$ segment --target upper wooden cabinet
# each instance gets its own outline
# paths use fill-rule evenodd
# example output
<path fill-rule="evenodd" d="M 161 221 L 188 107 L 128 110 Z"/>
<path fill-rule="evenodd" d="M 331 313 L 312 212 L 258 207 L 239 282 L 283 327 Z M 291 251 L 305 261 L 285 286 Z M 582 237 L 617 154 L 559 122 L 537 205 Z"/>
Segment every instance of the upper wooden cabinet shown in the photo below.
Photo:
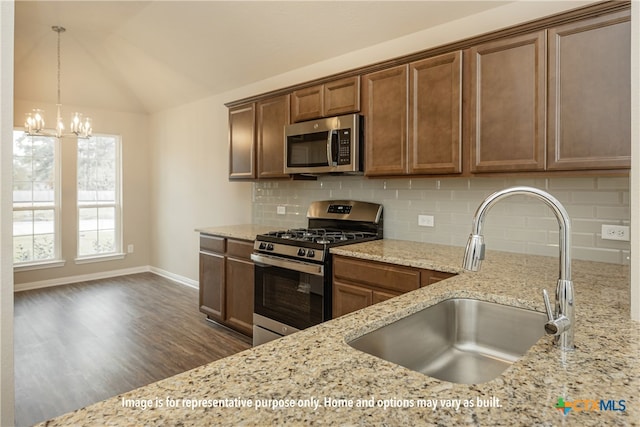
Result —
<path fill-rule="evenodd" d="M 630 36 L 631 26 L 629 12 L 623 11 L 549 29 L 549 75 L 548 86 L 549 100 L 548 129 L 548 169 L 556 170 L 603 169 L 630 168 L 631 154 L 631 91 Z"/>
<path fill-rule="evenodd" d="M 546 90 L 545 65 L 545 31 L 540 31 L 535 33 L 495 41 L 473 47 L 468 52 L 468 74 L 466 91 L 469 100 L 468 131 L 470 151 L 471 172 L 539 171 L 545 169 L 545 94 Z"/>
<path fill-rule="evenodd" d="M 461 172 L 462 105 L 462 51 L 457 51 L 410 64 L 409 93 L 409 174 L 452 174 Z"/>
<path fill-rule="evenodd" d="M 366 175 L 449 174 L 461 172 L 461 123 L 462 56 L 460 51 L 454 52 L 369 74 L 363 77 L 363 112 L 365 119 Z"/>
<path fill-rule="evenodd" d="M 363 114 L 365 118 L 365 175 L 371 176 L 380 175 L 399 175 L 407 173 L 407 134 L 408 92 L 407 88 L 408 64 L 364 75 L 363 78 Z"/>
<path fill-rule="evenodd" d="M 307 88 L 294 91 L 291 95 L 291 117 L 293 122 L 296 122 L 357 112 L 360 111 L 360 80 L 359 76 L 354 76 Z"/>
<path fill-rule="evenodd" d="M 255 103 L 229 108 L 229 151 L 230 155 L 229 170 L 229 179 L 255 179 Z"/>
<path fill-rule="evenodd" d="M 284 173 L 284 127 L 290 123 L 290 116 L 289 95 L 284 95 L 238 106 L 229 109 L 229 144 L 230 162 L 229 179 L 286 178 L 290 176 Z"/>
<path fill-rule="evenodd" d="M 257 156 L 258 178 L 284 178 L 290 176 L 284 173 L 284 133 L 285 125 L 290 124 L 290 108 L 288 95 L 285 95 L 257 102 Z"/>

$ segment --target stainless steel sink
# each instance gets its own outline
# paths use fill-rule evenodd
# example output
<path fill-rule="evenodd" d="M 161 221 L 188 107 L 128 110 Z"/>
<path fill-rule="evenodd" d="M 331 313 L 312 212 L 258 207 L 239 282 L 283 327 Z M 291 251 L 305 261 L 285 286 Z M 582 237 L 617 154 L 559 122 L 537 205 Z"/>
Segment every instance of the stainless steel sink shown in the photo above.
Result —
<path fill-rule="evenodd" d="M 544 328 L 547 318 L 545 314 L 533 311 L 474 299 L 455 298 L 443 301 L 348 342 L 353 348 L 435 378 L 456 383 L 475 384 L 490 381 L 498 376 L 513 363 L 523 356 L 544 334 Z"/>

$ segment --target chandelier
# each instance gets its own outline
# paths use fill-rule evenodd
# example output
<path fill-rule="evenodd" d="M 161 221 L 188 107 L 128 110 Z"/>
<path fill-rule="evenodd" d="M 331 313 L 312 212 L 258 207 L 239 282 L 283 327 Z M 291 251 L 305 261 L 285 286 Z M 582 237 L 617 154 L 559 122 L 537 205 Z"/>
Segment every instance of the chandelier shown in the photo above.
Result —
<path fill-rule="evenodd" d="M 25 126 L 26 130 L 25 133 L 31 136 L 53 136 L 60 138 L 67 136 L 71 136 L 79 138 L 87 138 L 91 137 L 92 131 L 92 121 L 89 117 L 85 117 L 80 113 L 76 112 L 72 114 L 70 125 L 70 132 L 65 133 L 65 127 L 62 118 L 61 92 L 60 88 L 61 74 L 60 34 L 67 30 L 63 27 L 59 26 L 52 26 L 52 30 L 57 33 L 57 116 L 56 120 L 55 133 L 52 133 L 44 131 L 45 124 L 44 117 L 44 111 L 40 109 L 35 109 L 26 115 Z"/>

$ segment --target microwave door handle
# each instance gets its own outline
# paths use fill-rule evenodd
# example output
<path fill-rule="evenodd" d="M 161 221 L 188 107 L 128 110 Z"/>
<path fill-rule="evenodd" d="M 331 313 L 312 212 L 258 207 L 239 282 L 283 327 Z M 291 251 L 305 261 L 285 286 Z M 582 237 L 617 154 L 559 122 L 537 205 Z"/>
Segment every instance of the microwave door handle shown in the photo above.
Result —
<path fill-rule="evenodd" d="M 332 166 L 333 164 L 332 140 L 332 139 L 334 131 L 335 132 L 334 130 L 330 130 L 328 133 L 327 144 L 327 154 L 328 166 Z"/>

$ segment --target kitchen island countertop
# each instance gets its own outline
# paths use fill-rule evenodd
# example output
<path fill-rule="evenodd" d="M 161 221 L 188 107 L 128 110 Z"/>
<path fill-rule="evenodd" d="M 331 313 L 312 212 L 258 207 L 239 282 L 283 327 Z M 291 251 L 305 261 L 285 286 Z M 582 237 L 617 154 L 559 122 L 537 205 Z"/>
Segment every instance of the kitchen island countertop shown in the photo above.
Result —
<path fill-rule="evenodd" d="M 78 410 L 47 422 L 47 426 L 88 425 L 281 425 L 455 425 L 637 425 L 640 421 L 640 323 L 629 319 L 629 266 L 583 261 L 573 261 L 576 309 L 575 351 L 563 353 L 553 345 L 551 337 L 545 336 L 521 359 L 492 381 L 476 385 L 456 384 L 438 380 L 360 352 L 348 346 L 346 341 L 443 300 L 454 297 L 474 298 L 543 311 L 542 288 L 554 291 L 558 268 L 558 258 L 488 251 L 480 273 L 462 272 L 460 265 L 465 248 L 390 240 L 380 240 L 330 249 L 335 254 L 457 273 L 454 277 L 294 334 Z"/>

